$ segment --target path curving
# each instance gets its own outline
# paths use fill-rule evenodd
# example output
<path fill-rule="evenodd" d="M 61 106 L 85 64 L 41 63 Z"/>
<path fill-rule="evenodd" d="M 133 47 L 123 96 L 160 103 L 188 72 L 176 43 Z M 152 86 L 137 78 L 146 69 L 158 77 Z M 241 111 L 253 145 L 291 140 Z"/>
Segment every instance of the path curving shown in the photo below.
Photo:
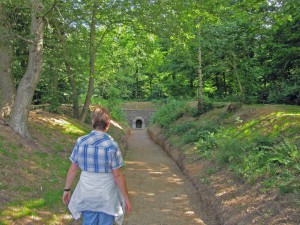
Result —
<path fill-rule="evenodd" d="M 132 212 L 125 216 L 124 225 L 212 225 L 216 225 L 200 208 L 198 204 L 196 192 L 192 186 L 184 176 L 177 166 L 160 147 L 149 138 L 145 129 L 133 130 L 129 140 L 129 152 L 126 158 L 126 165 L 125 174 L 130 196 L 133 206 Z"/>

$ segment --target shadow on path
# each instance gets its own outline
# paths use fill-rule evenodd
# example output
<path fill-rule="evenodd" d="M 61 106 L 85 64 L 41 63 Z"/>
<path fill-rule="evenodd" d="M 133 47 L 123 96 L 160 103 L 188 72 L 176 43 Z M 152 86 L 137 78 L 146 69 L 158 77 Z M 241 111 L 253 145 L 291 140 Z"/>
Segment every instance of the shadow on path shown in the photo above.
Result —
<path fill-rule="evenodd" d="M 204 221 L 201 215 L 201 212 L 197 204 L 197 199 L 196 192 L 191 185 L 183 175 L 177 166 L 160 147 L 156 144 L 148 137 L 146 129 L 141 130 L 133 130 L 129 142 L 129 151 L 126 163 L 127 165 L 125 172 L 129 192 L 133 206 L 132 214 L 126 215 L 124 225 L 183 225 L 187 224 L 196 225 L 217 225 L 210 221 Z"/>

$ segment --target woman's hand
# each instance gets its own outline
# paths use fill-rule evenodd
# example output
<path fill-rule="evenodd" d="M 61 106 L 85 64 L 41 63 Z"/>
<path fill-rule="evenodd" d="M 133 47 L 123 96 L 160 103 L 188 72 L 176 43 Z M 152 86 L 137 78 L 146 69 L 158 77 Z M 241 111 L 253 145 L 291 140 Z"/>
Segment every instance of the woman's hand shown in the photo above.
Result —
<path fill-rule="evenodd" d="M 71 195 L 71 191 L 64 191 L 62 198 L 62 202 L 63 201 L 65 205 L 69 205 L 68 204 L 70 201 Z"/>
<path fill-rule="evenodd" d="M 132 208 L 131 204 L 128 198 L 127 201 L 125 198 L 125 209 L 127 213 L 130 213 L 132 209 Z"/>
<path fill-rule="evenodd" d="M 68 173 L 66 178 L 66 182 L 64 187 L 66 188 L 63 188 L 68 190 L 63 192 L 62 200 L 64 203 L 64 204 L 68 205 L 69 202 L 71 197 L 71 188 L 70 188 L 73 181 L 79 168 L 77 164 L 72 162 L 69 168 Z"/>

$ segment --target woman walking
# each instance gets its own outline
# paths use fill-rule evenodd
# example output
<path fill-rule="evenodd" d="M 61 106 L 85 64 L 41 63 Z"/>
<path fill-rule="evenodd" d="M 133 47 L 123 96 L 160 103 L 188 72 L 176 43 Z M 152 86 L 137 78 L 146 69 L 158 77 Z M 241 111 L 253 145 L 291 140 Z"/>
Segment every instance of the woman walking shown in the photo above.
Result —
<path fill-rule="evenodd" d="M 98 106 L 92 110 L 91 117 L 92 123 L 94 130 L 89 134 L 78 138 L 70 157 L 71 163 L 66 179 L 64 191 L 62 198 L 63 202 L 67 204 L 71 213 L 76 220 L 83 216 L 83 225 L 112 225 L 115 221 L 118 225 L 122 224 L 125 211 L 131 212 L 131 204 L 128 196 L 128 192 L 125 178 L 120 169 L 124 166 L 122 154 L 117 144 L 107 132 L 110 126 L 110 116 L 107 110 L 103 107 Z M 78 169 L 82 170 L 79 181 L 71 198 L 71 185 L 77 173 Z"/>

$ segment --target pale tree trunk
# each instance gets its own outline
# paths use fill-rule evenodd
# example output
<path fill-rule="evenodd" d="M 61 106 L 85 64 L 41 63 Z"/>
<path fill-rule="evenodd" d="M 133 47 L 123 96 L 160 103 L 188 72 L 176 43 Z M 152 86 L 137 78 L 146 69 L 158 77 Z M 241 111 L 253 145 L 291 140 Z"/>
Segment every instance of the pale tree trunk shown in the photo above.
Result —
<path fill-rule="evenodd" d="M 90 73 L 88 89 L 85 101 L 80 117 L 80 121 L 83 123 L 85 122 L 88 112 L 91 101 L 92 96 L 94 92 L 95 69 L 95 34 L 96 14 L 96 3 L 94 3 L 90 28 Z"/>
<path fill-rule="evenodd" d="M 197 31 L 197 39 L 199 43 L 198 44 L 198 58 L 197 56 L 198 64 L 198 71 L 197 69 L 198 75 L 198 107 L 197 105 L 198 111 L 202 112 L 204 109 L 204 105 L 203 88 L 203 82 L 202 65 L 202 51 L 200 45 L 201 29 L 200 24 L 201 18 L 196 18 L 198 19 L 194 22 L 199 25 L 196 25 Z"/>
<path fill-rule="evenodd" d="M 40 17 L 41 10 L 43 9 L 41 2 L 37 0 L 31 0 L 31 29 L 30 31 L 32 38 L 33 43 L 31 43 L 29 51 L 29 57 L 28 66 L 26 71 L 19 84 L 13 107 L 12 115 L 10 122 L 10 127 L 22 136 L 22 137 L 31 138 L 31 136 L 28 130 L 28 117 L 31 103 L 33 98 L 34 92 L 39 81 L 41 75 L 42 65 L 43 43 L 43 26 L 44 26 L 42 17 Z"/>
<path fill-rule="evenodd" d="M 71 69 L 71 65 L 68 59 L 69 58 L 67 54 L 68 54 L 66 46 L 65 37 L 62 33 L 57 21 L 54 21 L 54 22 L 59 39 L 62 45 L 62 50 L 64 62 L 68 76 L 71 88 L 72 88 L 72 98 L 73 116 L 78 119 L 79 119 L 79 107 L 78 90 L 77 85 L 74 74 L 73 70 Z"/>
<path fill-rule="evenodd" d="M 240 91 L 241 99 L 242 97 L 242 101 L 243 103 L 245 99 L 243 87 L 241 83 L 239 75 L 237 71 L 237 69 L 236 60 L 234 55 L 232 55 L 232 62 L 233 72 L 236 77 L 238 85 Z"/>
<path fill-rule="evenodd" d="M 77 85 L 74 74 L 73 69 L 72 71 L 70 63 L 66 62 L 65 63 L 65 64 L 71 87 L 72 91 L 72 102 L 73 114 L 74 118 L 79 119 L 79 107 L 78 90 Z"/>
<path fill-rule="evenodd" d="M 136 81 L 135 90 L 135 99 L 138 99 L 139 97 L 139 68 L 137 65 L 135 75 L 135 83 Z"/>
<path fill-rule="evenodd" d="M 10 27 L 5 11 L 4 7 L 0 3 L 0 34 L 4 37 L 0 41 L 0 118 L 5 118 L 10 116 L 15 95 L 15 86 L 13 78 L 12 69 L 13 53 L 13 49 L 9 40 L 8 37 L 10 33 Z"/>
<path fill-rule="evenodd" d="M 203 82 L 202 65 L 202 52 L 200 46 L 198 49 L 198 109 L 199 111 L 203 111 L 204 107 L 203 90 Z"/>
<path fill-rule="evenodd" d="M 53 63 L 49 62 L 49 70 L 55 72 L 51 72 L 50 77 L 49 88 L 48 86 L 49 91 L 48 94 L 51 100 L 51 104 L 50 102 L 51 107 L 48 109 L 50 110 L 54 112 L 54 111 L 56 112 L 61 104 L 59 102 L 59 91 L 58 87 L 59 83 L 59 76 L 55 69 L 52 69 L 52 64 Z"/>

